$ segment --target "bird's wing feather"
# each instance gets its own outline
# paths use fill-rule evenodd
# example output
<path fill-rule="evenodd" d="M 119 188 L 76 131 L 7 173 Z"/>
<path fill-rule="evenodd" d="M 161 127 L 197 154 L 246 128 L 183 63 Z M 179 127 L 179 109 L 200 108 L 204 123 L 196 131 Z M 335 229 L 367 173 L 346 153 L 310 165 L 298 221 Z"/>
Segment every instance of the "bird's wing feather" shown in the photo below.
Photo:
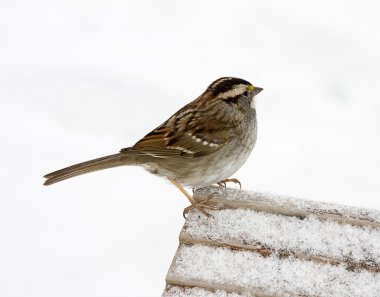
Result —
<path fill-rule="evenodd" d="M 196 157 L 208 155 L 216 151 L 228 142 L 230 129 L 236 125 L 237 121 L 230 121 L 233 117 L 224 111 L 224 114 L 217 110 L 213 109 L 204 110 L 182 109 L 174 115 L 167 121 L 148 134 L 129 149 L 123 149 L 121 152 L 132 149 L 133 150 L 156 157 L 164 158 L 177 156 L 186 157 Z M 214 115 L 219 113 L 219 117 Z"/>

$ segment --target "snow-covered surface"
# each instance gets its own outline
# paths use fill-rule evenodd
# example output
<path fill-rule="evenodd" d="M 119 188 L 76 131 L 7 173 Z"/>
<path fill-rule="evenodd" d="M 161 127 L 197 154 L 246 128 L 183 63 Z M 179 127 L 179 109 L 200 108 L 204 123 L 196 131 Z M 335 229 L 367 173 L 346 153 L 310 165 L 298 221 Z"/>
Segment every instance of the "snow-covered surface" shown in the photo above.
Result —
<path fill-rule="evenodd" d="M 201 288 L 193 287 L 186 287 L 172 286 L 161 296 L 164 297 L 255 297 L 254 295 L 246 292 L 241 294 L 235 293 L 227 293 L 226 291 L 220 290 L 213 291 L 207 290 Z"/>
<path fill-rule="evenodd" d="M 195 197 L 202 198 L 214 193 L 213 202 L 218 203 L 222 201 L 239 202 L 238 208 L 223 208 L 217 211 L 210 211 L 211 216 L 207 217 L 196 210 L 190 212 L 180 235 L 180 245 L 167 276 L 167 284 L 181 286 L 165 290 L 164 297 L 169 291 L 180 292 L 181 296 L 198 296 L 200 288 L 225 291 L 205 291 L 210 297 L 214 294 L 243 293 L 261 296 L 319 296 L 324 297 L 337 296 L 344 297 L 355 296 L 378 297 L 380 293 L 380 229 L 378 225 L 379 212 L 347 206 L 317 202 L 312 202 L 294 198 L 218 187 L 210 187 L 195 192 Z M 330 219 L 326 219 L 325 213 L 335 215 Z M 357 218 L 364 225 L 355 225 Z M 256 208 L 263 209 L 257 212 Z M 298 213 L 291 210 L 296 209 Z"/>
<path fill-rule="evenodd" d="M 146 0 L 66 0 L 1 0 L 0 5 L 0 182 L 0 297 L 56 297 L 159 296 L 164 288 L 165 276 L 178 244 L 178 235 L 183 223 L 182 209 L 189 204 L 177 189 L 139 168 L 119 168 L 80 177 L 47 188 L 42 186 L 44 174 L 67 165 L 112 153 L 132 144 L 202 92 L 213 79 L 227 75 L 242 77 L 263 88 L 256 102 L 258 119 L 258 141 L 251 157 L 236 175 L 247 190 L 267 191 L 310 199 L 380 209 L 379 175 L 380 169 L 380 99 L 380 34 L 379 1 L 354 0 L 284 1 L 214 0 L 210 1 Z"/>
<path fill-rule="evenodd" d="M 168 278 L 187 283 L 194 281 L 201 281 L 216 286 L 224 286 L 250 290 L 261 288 L 267 292 L 281 296 L 287 296 L 302 295 L 328 297 L 336 296 L 375 297 L 379 296 L 380 290 L 380 274 L 375 274 L 364 270 L 352 272 L 347 270 L 344 266 L 321 265 L 310 261 L 303 261 L 292 258 L 281 259 L 275 255 L 264 257 L 255 252 L 243 251 L 236 251 L 225 248 L 218 248 L 199 245 L 185 246 L 179 248 L 171 270 L 169 271 Z"/>
<path fill-rule="evenodd" d="M 380 230 L 367 228 L 361 228 L 329 221 L 320 221 L 314 218 L 300 219 L 296 217 L 264 213 L 241 209 L 229 209 L 221 211 L 213 211 L 210 219 L 196 212 L 192 212 L 185 224 L 181 236 L 199 240 L 207 240 L 247 247 L 257 245 L 276 250 L 295 252 L 310 256 L 321 256 L 338 260 L 371 265 L 376 264 L 380 270 Z"/>
<path fill-rule="evenodd" d="M 238 191 L 234 189 L 213 186 L 213 187 L 198 189 L 195 194 L 200 199 L 214 195 L 216 199 L 218 197 L 231 201 L 243 202 L 249 204 L 253 204 L 257 205 L 258 203 L 263 202 L 261 205 L 267 205 L 274 208 L 280 209 L 282 208 L 288 211 L 291 210 L 296 210 L 313 214 L 331 214 L 353 219 L 366 220 L 370 222 L 379 223 L 380 228 L 380 211 L 378 210 L 338 204 L 328 203 L 324 203 L 320 201 L 315 201 L 283 196 L 277 194 L 257 192 L 247 191 Z"/>

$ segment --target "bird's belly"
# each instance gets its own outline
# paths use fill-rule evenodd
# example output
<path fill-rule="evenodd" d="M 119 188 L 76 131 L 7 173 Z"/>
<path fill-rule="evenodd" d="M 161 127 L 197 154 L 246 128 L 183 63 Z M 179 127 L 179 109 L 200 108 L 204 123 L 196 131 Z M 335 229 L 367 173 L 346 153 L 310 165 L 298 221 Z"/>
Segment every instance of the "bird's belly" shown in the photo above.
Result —
<path fill-rule="evenodd" d="M 252 146 L 245 149 L 238 152 L 234 154 L 232 152 L 227 158 L 225 154 L 223 157 L 218 157 L 219 153 L 212 158 L 208 158 L 207 165 L 201 168 L 196 168 L 193 174 L 187 176 L 182 182 L 186 185 L 198 188 L 207 186 L 213 184 L 231 177 L 246 161 L 248 159 L 249 155 L 253 148 L 253 144 Z"/>

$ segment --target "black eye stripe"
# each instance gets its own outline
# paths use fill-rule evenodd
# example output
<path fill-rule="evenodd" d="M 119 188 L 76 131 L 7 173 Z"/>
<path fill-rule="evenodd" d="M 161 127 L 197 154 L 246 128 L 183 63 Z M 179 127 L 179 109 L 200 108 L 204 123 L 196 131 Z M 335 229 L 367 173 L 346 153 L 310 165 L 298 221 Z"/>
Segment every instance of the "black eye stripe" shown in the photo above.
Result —
<path fill-rule="evenodd" d="M 236 85 L 238 85 L 243 84 L 248 86 L 252 84 L 242 79 L 236 78 L 221 78 L 211 84 L 208 88 L 209 92 L 210 90 L 214 96 L 217 96 L 230 90 Z"/>
<path fill-rule="evenodd" d="M 236 97 L 232 97 L 222 100 L 225 102 L 230 105 L 237 104 L 238 102 L 238 100 L 240 96 L 234 96 Z"/>

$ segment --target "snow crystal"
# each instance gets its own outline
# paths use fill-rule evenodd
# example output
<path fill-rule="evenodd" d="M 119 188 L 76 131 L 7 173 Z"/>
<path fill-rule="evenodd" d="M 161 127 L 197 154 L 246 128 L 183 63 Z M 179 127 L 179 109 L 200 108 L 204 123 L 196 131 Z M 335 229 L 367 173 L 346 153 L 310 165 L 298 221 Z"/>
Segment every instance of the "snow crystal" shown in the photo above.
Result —
<path fill-rule="evenodd" d="M 335 266 L 327 264 L 322 265 L 309 261 L 305 261 L 289 257 L 281 259 L 275 255 L 264 257 L 255 252 L 243 251 L 236 251 L 225 248 L 218 248 L 201 245 L 181 245 L 168 275 L 168 279 L 174 279 L 178 282 L 203 282 L 216 286 L 224 286 L 233 284 L 237 288 L 244 288 L 248 290 L 265 289 L 266 292 L 282 296 L 309 295 L 325 297 L 338 296 L 373 297 L 380 296 L 380 274 L 375 274 L 365 270 L 358 272 L 349 271 L 343 266 Z"/>
<path fill-rule="evenodd" d="M 346 217 L 368 220 L 380 224 L 380 211 L 371 209 L 366 209 L 349 206 L 313 201 L 281 196 L 269 193 L 252 192 L 220 187 L 213 187 L 208 187 L 197 189 L 195 193 L 195 198 L 200 197 L 207 197 L 211 194 L 216 194 L 216 197 L 221 196 L 225 199 L 230 201 L 245 202 L 254 204 L 258 202 L 263 202 L 268 205 L 281 209 L 290 208 L 301 210 L 317 214 L 321 213 L 336 214 Z"/>
<path fill-rule="evenodd" d="M 194 287 L 192 288 L 188 287 L 184 287 L 172 286 L 161 296 L 164 297 L 190 297 L 188 296 L 195 297 L 254 297 L 254 295 L 247 293 L 238 294 L 236 293 L 228 293 L 224 291 L 221 290 L 211 291 L 200 288 Z"/>
<path fill-rule="evenodd" d="M 208 218 L 194 211 L 190 214 L 181 233 L 181 237 L 187 237 L 204 240 L 209 240 L 241 246 L 259 245 L 270 249 L 277 250 L 298 252 L 310 256 L 322 256 L 344 261 L 351 261 L 364 264 L 380 263 L 380 230 L 341 224 L 331 221 L 320 221 L 312 217 L 301 219 L 296 217 L 273 214 L 244 209 L 226 209 L 221 211 L 212 211 L 212 217 Z"/>

